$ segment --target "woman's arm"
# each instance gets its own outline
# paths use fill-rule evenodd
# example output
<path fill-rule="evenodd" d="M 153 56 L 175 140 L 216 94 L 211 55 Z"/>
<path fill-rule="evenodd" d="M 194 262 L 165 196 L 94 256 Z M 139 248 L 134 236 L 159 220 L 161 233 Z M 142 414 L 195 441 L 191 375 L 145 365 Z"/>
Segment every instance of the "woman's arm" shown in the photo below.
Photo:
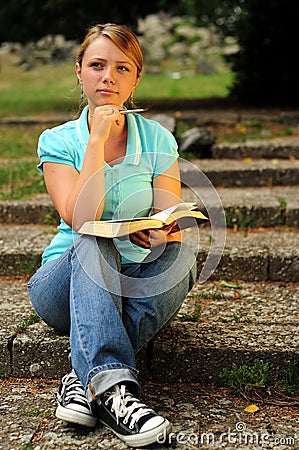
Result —
<path fill-rule="evenodd" d="M 65 164 L 45 162 L 43 168 L 45 181 L 48 192 L 55 206 L 63 220 L 74 229 L 78 230 L 85 221 L 92 220 L 100 220 L 103 211 L 105 195 L 104 178 L 104 153 L 105 143 L 109 135 L 112 123 L 116 121 L 118 115 L 111 116 L 111 107 L 97 107 L 94 112 L 94 116 L 89 139 L 84 158 L 82 169 L 80 173 L 74 168 Z"/>
<path fill-rule="evenodd" d="M 181 202 L 181 183 L 178 162 L 177 160 L 171 167 L 160 175 L 154 178 L 153 183 L 153 190 L 154 200 L 153 204 L 154 214 L 176 204 Z M 172 241 L 182 241 L 183 237 L 183 233 L 179 231 L 172 233 L 172 229 L 176 226 L 174 224 L 162 230 L 150 230 L 137 232 L 131 235 L 131 241 L 142 247 L 148 248 Z"/>
<path fill-rule="evenodd" d="M 180 174 L 179 170 L 178 161 L 176 160 L 171 167 L 161 174 L 154 178 L 153 183 L 153 190 L 154 198 L 153 205 L 154 213 L 161 211 L 174 205 L 181 202 L 181 185 Z"/>

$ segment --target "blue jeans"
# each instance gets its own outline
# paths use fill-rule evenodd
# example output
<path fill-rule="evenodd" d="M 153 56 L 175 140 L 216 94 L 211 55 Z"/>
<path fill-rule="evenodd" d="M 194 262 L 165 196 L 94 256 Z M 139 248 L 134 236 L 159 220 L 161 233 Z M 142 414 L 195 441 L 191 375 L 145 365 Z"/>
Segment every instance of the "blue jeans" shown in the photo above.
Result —
<path fill-rule="evenodd" d="M 70 340 L 72 366 L 87 392 L 87 397 L 91 400 L 97 397 L 116 383 L 128 382 L 135 393 L 139 392 L 138 375 L 135 362 L 135 356 L 142 346 L 148 342 L 175 316 L 195 281 L 196 277 L 196 256 L 186 244 L 177 242 L 170 242 L 164 248 L 156 249 L 156 256 L 149 255 L 142 263 L 122 265 L 120 256 L 112 239 L 98 238 L 90 236 L 81 236 L 59 258 L 49 261 L 39 268 L 27 283 L 31 301 L 38 315 L 50 326 L 62 333 L 69 334 Z"/>

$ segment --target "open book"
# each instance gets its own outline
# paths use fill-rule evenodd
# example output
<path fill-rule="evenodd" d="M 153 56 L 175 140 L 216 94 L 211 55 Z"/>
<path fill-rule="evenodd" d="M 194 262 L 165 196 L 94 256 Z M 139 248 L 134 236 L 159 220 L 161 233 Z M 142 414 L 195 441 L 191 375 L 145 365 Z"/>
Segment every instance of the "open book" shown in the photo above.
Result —
<path fill-rule="evenodd" d="M 137 231 L 153 229 L 161 229 L 170 225 L 174 222 L 177 222 L 173 232 L 196 226 L 201 223 L 209 219 L 197 209 L 196 203 L 180 203 L 148 217 L 125 219 L 121 219 L 102 221 L 89 221 L 84 223 L 78 232 L 80 234 L 85 234 L 99 236 L 108 238 L 123 237 L 128 235 Z"/>

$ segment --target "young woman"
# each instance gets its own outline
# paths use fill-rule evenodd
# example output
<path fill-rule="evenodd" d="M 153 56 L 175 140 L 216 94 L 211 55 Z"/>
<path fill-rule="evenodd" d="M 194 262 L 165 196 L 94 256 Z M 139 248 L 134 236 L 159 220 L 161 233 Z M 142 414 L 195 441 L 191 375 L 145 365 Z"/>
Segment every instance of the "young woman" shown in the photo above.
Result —
<path fill-rule="evenodd" d="M 76 65 L 76 74 L 87 102 L 79 118 L 43 132 L 38 144 L 39 168 L 43 173 L 48 192 L 61 217 L 58 232 L 43 255 L 42 265 L 27 284 L 34 309 L 48 325 L 70 336 L 72 372 L 63 377 L 58 396 L 57 417 L 66 421 L 93 427 L 98 419 L 130 446 L 143 446 L 155 442 L 159 433 L 169 432 L 171 423 L 139 400 L 140 389 L 134 355 L 175 316 L 195 281 L 196 267 L 194 252 L 183 242 L 181 232 L 172 227 L 161 230 L 148 230 L 132 234 L 126 239 L 107 239 L 77 234 L 80 227 L 85 221 L 147 216 L 181 201 L 181 186 L 178 165 L 177 145 L 173 135 L 155 121 L 147 119 L 136 113 L 122 113 L 129 105 L 132 109 L 134 91 L 141 80 L 143 59 L 139 43 L 134 33 L 126 27 L 114 24 L 95 25 L 90 29 L 79 49 Z"/>

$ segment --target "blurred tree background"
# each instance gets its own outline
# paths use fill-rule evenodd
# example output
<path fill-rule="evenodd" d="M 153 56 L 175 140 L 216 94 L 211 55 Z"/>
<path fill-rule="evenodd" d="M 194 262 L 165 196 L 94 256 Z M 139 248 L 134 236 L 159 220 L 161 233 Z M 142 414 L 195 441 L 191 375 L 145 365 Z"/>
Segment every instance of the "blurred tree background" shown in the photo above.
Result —
<path fill-rule="evenodd" d="M 174 3 L 170 0 L 153 0 L 149 2 L 136 2 L 124 5 L 123 1 L 117 0 L 110 2 L 94 2 L 94 0 L 43 0 L 11 0 L 2 4 L 0 10 L 0 42 L 19 42 L 24 43 L 36 40 L 48 34 L 62 34 L 67 39 L 81 40 L 89 26 L 96 23 L 113 22 L 126 24 L 136 31 L 138 20 L 148 15 L 162 11 L 175 15 L 194 17 L 199 26 L 214 26 L 221 39 L 231 35 L 237 39 L 240 50 L 230 60 L 232 70 L 235 74 L 235 82 L 231 90 L 231 96 L 241 102 L 258 105 L 299 106 L 297 55 L 297 18 L 294 0 L 178 0 Z"/>

